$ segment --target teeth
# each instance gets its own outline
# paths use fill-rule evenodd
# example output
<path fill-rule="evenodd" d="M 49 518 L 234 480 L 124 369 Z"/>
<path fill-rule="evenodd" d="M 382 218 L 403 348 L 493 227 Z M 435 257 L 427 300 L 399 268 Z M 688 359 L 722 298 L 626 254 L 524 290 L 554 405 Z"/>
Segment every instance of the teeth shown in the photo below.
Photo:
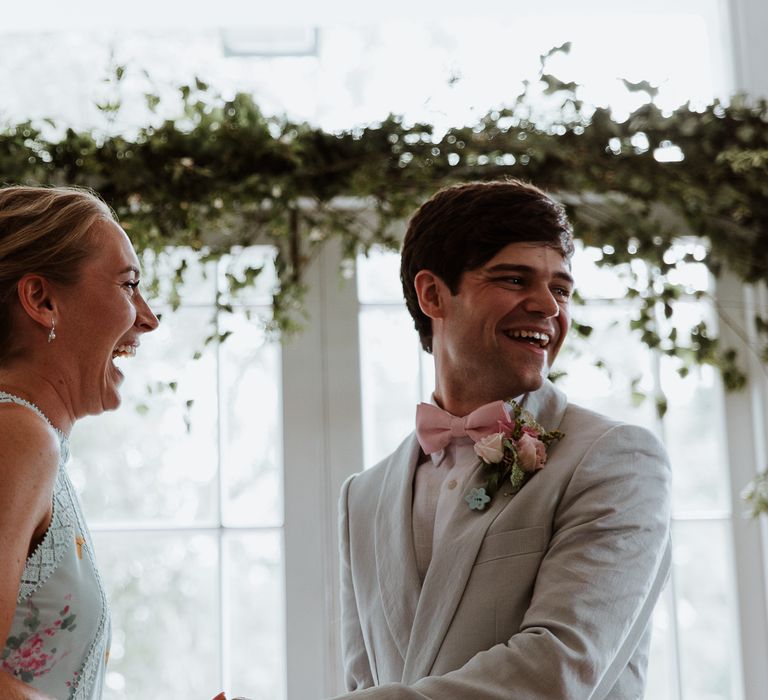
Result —
<path fill-rule="evenodd" d="M 514 330 L 507 333 L 508 337 L 513 338 L 520 338 L 537 341 L 542 348 L 549 344 L 550 340 L 549 335 L 537 331 L 519 330 Z"/>
<path fill-rule="evenodd" d="M 115 357 L 134 357 L 136 354 L 136 346 L 130 345 L 121 345 L 116 347 L 113 351 L 112 356 Z"/>

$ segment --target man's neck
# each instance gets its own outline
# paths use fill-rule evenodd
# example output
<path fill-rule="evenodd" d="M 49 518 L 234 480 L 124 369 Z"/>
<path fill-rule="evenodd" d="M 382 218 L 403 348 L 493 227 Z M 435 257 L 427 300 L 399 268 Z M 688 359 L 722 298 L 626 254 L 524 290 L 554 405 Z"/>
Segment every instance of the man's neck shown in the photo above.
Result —
<path fill-rule="evenodd" d="M 499 395 L 495 394 L 486 396 L 477 394 L 462 396 L 456 396 L 449 393 L 442 392 L 438 383 L 433 393 L 432 398 L 436 405 L 455 416 L 465 416 L 480 407 L 495 401 L 512 399 L 519 401 L 523 395 L 517 396 Z"/>

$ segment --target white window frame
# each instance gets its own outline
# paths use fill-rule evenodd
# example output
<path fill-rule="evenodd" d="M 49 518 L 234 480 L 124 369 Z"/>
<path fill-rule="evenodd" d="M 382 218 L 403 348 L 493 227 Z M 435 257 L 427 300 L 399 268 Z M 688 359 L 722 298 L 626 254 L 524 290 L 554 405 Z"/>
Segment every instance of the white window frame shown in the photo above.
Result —
<path fill-rule="evenodd" d="M 738 348 L 749 379 L 746 389 L 740 392 L 730 392 L 725 394 L 726 435 L 731 483 L 733 548 L 735 562 L 744 699 L 757 700 L 768 697 L 768 665 L 764 662 L 768 655 L 768 530 L 765 516 L 756 521 L 739 516 L 746 510 L 740 494 L 745 485 L 768 464 L 765 436 L 768 432 L 768 384 L 765 367 L 755 355 L 753 349 L 759 345 L 754 324 L 755 315 L 767 316 L 768 312 L 768 296 L 765 285 L 744 285 L 732 274 L 727 273 L 718 280 L 717 298 L 722 309 L 731 314 L 734 324 L 721 324 L 720 334 L 724 345 Z M 731 44 L 733 92 L 741 92 L 755 96 L 768 96 L 768 76 L 764 69 L 768 62 L 768 47 L 763 38 L 768 25 L 768 5 L 762 0 L 725 0 L 723 6 Z M 738 328 L 746 329 L 746 338 L 739 332 Z"/>
<path fill-rule="evenodd" d="M 345 477 L 363 469 L 361 390 L 360 386 L 357 289 L 354 278 L 342 281 L 340 277 L 341 249 L 337 240 L 328 242 L 311 265 L 305 278 L 308 288 L 306 304 L 310 316 L 302 333 L 283 341 L 284 513 L 286 606 L 287 699 L 294 700 L 329 697 L 342 692 L 339 622 L 337 510 L 338 495 Z"/>

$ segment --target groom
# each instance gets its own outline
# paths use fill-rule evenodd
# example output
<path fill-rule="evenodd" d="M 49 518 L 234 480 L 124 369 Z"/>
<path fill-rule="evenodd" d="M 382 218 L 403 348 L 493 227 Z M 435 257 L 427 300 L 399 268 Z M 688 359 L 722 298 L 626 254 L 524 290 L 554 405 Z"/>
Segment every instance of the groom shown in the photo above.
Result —
<path fill-rule="evenodd" d="M 434 356 L 436 381 L 432 402 L 418 406 L 415 431 L 378 466 L 349 478 L 342 488 L 340 504 L 342 633 L 345 674 L 349 700 L 629 699 L 643 697 L 652 611 L 669 571 L 670 473 L 664 449 L 650 432 L 574 406 L 545 378 L 568 332 L 573 282 L 570 271 L 573 237 L 562 207 L 530 184 L 513 181 L 465 184 L 439 191 L 413 215 L 403 244 L 401 276 L 406 302 L 425 349 Z M 516 412 L 506 400 L 511 398 L 525 410 Z"/>

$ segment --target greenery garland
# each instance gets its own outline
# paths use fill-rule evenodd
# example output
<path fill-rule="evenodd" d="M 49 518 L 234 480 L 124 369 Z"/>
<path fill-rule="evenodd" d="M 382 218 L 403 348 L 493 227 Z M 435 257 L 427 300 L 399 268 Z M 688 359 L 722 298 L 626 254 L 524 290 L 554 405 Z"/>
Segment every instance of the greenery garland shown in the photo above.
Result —
<path fill-rule="evenodd" d="M 69 184 L 93 187 L 112 205 L 139 252 L 159 251 L 169 246 L 189 246 L 214 258 L 259 239 L 275 246 L 278 286 L 274 293 L 271 327 L 279 333 L 295 329 L 301 318 L 305 268 L 326 241 L 336 236 L 347 259 L 374 246 L 398 247 L 397 226 L 438 187 L 461 181 L 514 177 L 531 180 L 565 202 L 580 240 L 603 251 L 602 265 L 622 265 L 638 258 L 647 264 L 643 277 L 625 265 L 629 294 L 637 300 L 638 315 L 630 324 L 648 346 L 680 359 L 683 375 L 693 363 L 718 366 L 728 389 L 738 389 L 746 383 L 735 350 L 720 347 L 712 329 L 702 322 L 683 334 L 664 321 L 672 316 L 675 302 L 692 294 L 669 275 L 692 255 L 674 256 L 673 246 L 684 236 L 697 236 L 707 249 L 701 260 L 716 275 L 727 267 L 747 282 L 768 281 L 768 103 L 737 98 L 696 109 L 687 104 L 666 115 L 653 102 L 657 90 L 647 83 L 625 83 L 628 90 L 644 92 L 650 100 L 621 122 L 608 109 L 586 105 L 579 97 L 580 87 L 547 74 L 544 56 L 540 76 L 508 107 L 490 112 L 475 125 L 452 128 L 438 134 L 430 124 L 408 124 L 393 114 L 379 123 L 337 133 L 263 114 L 247 93 L 224 101 L 200 80 L 181 88 L 182 117 L 142 128 L 131 136 L 68 129 L 58 138 L 45 137 L 45 126 L 26 121 L 0 128 L 0 176 L 5 183 Z M 253 284 L 260 271 L 248 268 L 241 277 L 228 277 L 233 291 Z M 119 98 L 99 105 L 109 124 L 120 107 Z M 754 319 L 761 338 L 768 339 L 768 320 Z M 112 80 L 118 88 L 126 69 L 117 66 Z M 149 93 L 146 105 L 155 111 L 161 98 Z M 178 268 L 175 282 L 183 281 L 184 267 Z M 542 99 L 550 101 L 546 109 L 535 107 Z M 578 324 L 575 329 L 585 335 L 591 330 Z M 549 52 L 568 51 L 568 44 Z M 345 206 L 351 199 L 364 206 Z"/>

